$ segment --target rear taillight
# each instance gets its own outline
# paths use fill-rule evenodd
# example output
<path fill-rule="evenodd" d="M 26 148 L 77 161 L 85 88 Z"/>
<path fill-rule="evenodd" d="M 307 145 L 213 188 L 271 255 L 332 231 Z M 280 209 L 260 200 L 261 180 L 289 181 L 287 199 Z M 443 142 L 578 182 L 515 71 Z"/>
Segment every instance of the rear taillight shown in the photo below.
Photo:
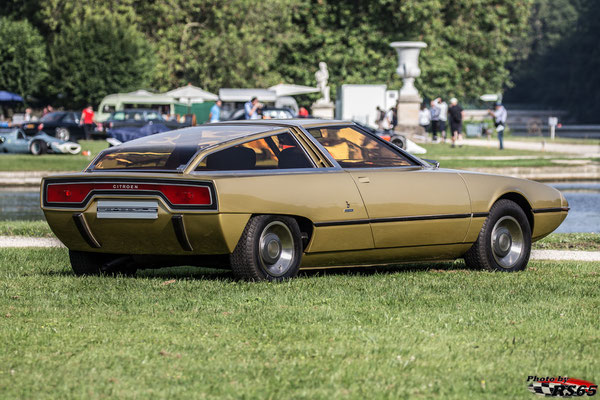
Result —
<path fill-rule="evenodd" d="M 37 128 L 38 131 L 41 131 L 43 129 L 44 125 L 43 123 L 40 123 Z"/>
<path fill-rule="evenodd" d="M 92 192 L 99 193 L 132 194 L 130 195 L 144 194 L 151 192 L 160 193 L 173 205 L 192 205 L 207 206 L 212 204 L 210 188 L 206 186 L 166 184 L 136 183 L 63 183 L 59 184 L 47 184 L 46 199 L 47 203 L 82 203 Z"/>

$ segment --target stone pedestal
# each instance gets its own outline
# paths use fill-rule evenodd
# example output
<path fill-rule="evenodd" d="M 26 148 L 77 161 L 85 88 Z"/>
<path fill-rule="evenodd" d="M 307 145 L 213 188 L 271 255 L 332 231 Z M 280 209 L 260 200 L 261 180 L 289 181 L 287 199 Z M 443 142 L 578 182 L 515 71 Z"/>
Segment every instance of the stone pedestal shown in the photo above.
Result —
<path fill-rule="evenodd" d="M 419 126 L 419 116 L 420 106 L 423 100 L 418 96 L 404 96 L 400 95 L 398 102 L 398 106 L 397 110 L 398 114 L 398 126 Z"/>
<path fill-rule="evenodd" d="M 333 119 L 335 111 L 335 105 L 330 102 L 325 103 L 323 102 L 314 102 L 311 107 L 312 111 L 312 115 L 316 118 L 327 119 Z"/>

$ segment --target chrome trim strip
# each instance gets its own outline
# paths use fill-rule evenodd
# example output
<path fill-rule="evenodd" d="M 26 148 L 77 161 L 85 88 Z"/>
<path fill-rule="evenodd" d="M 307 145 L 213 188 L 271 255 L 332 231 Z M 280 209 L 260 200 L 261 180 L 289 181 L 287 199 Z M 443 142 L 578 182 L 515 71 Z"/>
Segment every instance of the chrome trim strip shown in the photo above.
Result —
<path fill-rule="evenodd" d="M 76 226 L 80 234 L 90 247 L 95 248 L 99 248 L 102 246 L 93 235 L 91 231 L 83 213 L 77 213 L 73 215 L 73 219 Z"/>
<path fill-rule="evenodd" d="M 188 251 L 192 251 L 193 249 L 186 232 L 185 225 L 183 219 L 183 215 L 177 214 L 178 215 L 173 215 L 171 219 L 174 230 L 178 241 L 183 250 Z"/>
<path fill-rule="evenodd" d="M 97 201 L 97 219 L 158 219 L 158 200 L 152 200 L 133 201 L 129 200 L 106 200 L 102 199 Z"/>
<path fill-rule="evenodd" d="M 480 212 L 478 213 L 472 213 L 472 218 L 476 218 L 487 217 L 489 216 L 489 212 Z"/>

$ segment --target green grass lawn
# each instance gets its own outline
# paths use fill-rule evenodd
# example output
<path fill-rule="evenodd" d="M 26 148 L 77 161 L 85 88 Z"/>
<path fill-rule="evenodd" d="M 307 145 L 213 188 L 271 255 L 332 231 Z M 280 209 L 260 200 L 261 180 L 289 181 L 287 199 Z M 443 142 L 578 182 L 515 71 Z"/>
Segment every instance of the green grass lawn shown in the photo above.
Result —
<path fill-rule="evenodd" d="M 492 168 L 515 167 L 530 167 L 561 166 L 551 161 L 553 159 L 559 160 L 567 158 L 572 159 L 574 155 L 567 155 L 559 153 L 541 152 L 522 150 L 505 149 L 501 151 L 494 147 L 465 146 L 452 148 L 449 143 L 444 144 L 440 143 L 434 144 L 419 144 L 427 150 L 427 153 L 420 157 L 439 161 L 442 168 L 460 169 L 463 168 Z M 536 156 L 540 158 L 528 159 L 488 160 L 476 160 L 466 158 L 469 157 L 492 157 L 495 156 Z M 595 163 L 600 162 L 600 158 L 588 159 Z M 451 156 L 453 159 L 446 159 Z"/>
<path fill-rule="evenodd" d="M 595 263 L 569 262 L 532 262 L 525 273 L 506 274 L 464 270 L 461 263 L 396 267 L 386 269 L 311 273 L 281 284 L 234 282 L 228 272 L 184 268 L 143 271 L 135 277 L 74 277 L 69 270 L 65 249 L 1 249 L 0 254 L 0 305 L 1 309 L 0 394 L 1 399 L 39 398 L 328 398 L 534 398 L 526 388 L 527 375 L 565 375 L 598 382 L 600 367 L 598 319 L 600 277 Z"/>
<path fill-rule="evenodd" d="M 0 171 L 82 171 L 100 151 L 108 147 L 108 143 L 102 140 L 92 141 L 81 140 L 79 142 L 83 151 L 87 150 L 91 152 L 90 156 L 63 154 L 50 154 L 38 156 L 27 154 L 0 154 Z"/>

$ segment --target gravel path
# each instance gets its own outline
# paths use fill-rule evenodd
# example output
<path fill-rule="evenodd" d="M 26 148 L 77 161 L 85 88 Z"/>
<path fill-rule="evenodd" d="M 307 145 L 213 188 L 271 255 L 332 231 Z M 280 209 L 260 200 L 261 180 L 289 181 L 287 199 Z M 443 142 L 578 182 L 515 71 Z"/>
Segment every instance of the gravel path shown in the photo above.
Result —
<path fill-rule="evenodd" d="M 563 260 L 600 262 L 600 251 L 576 251 L 554 250 L 532 250 L 531 255 L 531 260 Z M 43 238 L 12 236 L 0 236 L 0 248 L 18 248 L 33 247 L 42 248 L 65 247 L 57 238 Z"/>
<path fill-rule="evenodd" d="M 50 247 L 65 247 L 58 239 L 54 238 L 38 238 L 34 237 L 12 236 L 0 236 L 0 248 L 12 248 L 35 247 L 47 248 Z"/>

